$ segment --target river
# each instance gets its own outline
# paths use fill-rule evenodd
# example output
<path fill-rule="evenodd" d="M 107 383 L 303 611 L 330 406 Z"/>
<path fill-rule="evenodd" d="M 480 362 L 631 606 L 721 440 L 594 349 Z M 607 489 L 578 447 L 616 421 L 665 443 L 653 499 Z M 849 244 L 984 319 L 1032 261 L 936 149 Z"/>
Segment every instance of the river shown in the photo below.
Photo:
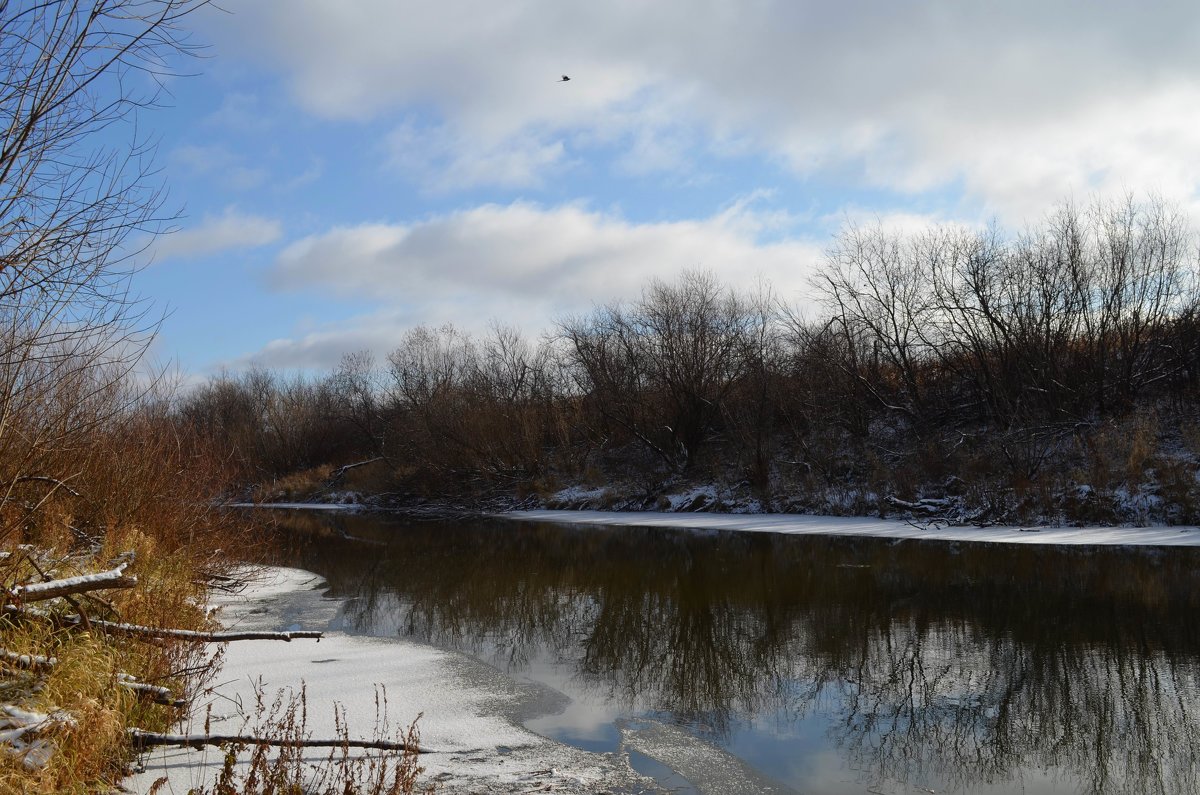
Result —
<path fill-rule="evenodd" d="M 289 540 L 281 562 L 313 571 L 328 580 L 331 596 L 346 600 L 331 628 L 354 634 L 404 638 L 475 657 L 511 677 L 563 694 L 522 716 L 526 728 L 589 751 L 631 750 L 633 766 L 679 792 L 738 792 L 738 784 L 706 770 L 704 753 L 738 760 L 749 790 L 829 793 L 1176 793 L 1200 791 L 1200 550 L 1193 548 L 1062 547 L 762 534 L 667 528 L 576 526 L 489 519 L 417 521 L 347 513 L 315 514 L 277 512 L 281 536 Z"/>

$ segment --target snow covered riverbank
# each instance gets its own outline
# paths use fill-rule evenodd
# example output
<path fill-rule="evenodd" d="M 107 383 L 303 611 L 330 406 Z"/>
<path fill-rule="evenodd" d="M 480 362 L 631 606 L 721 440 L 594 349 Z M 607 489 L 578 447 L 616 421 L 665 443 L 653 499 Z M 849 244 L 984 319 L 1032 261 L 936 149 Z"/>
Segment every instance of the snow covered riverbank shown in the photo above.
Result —
<path fill-rule="evenodd" d="M 437 783 L 439 792 L 523 792 L 543 790 L 564 793 L 611 791 L 656 791 L 652 781 L 632 772 L 625 755 L 590 753 L 546 739 L 519 726 L 519 716 L 535 709 L 554 708 L 557 694 L 511 680 L 494 669 L 463 656 L 402 640 L 365 638 L 329 631 L 321 641 L 252 641 L 229 643 L 216 685 L 199 696 L 180 732 L 204 734 L 206 717 L 214 734 L 248 733 L 254 729 L 256 689 L 270 702 L 278 692 L 297 693 L 305 687 L 309 731 L 314 738 L 336 737 L 335 704 L 343 706 L 351 737 L 371 738 L 380 694 L 386 694 L 388 719 L 393 727 L 405 725 L 420 713 L 421 746 L 433 752 L 420 755 L 424 781 Z M 242 593 L 214 597 L 226 627 L 248 630 L 326 630 L 336 618 L 340 602 L 322 596 L 320 578 L 299 569 L 268 568 Z M 143 770 L 124 782 L 127 789 L 140 793 L 149 792 L 161 778 L 167 780 L 158 793 L 181 795 L 198 786 L 211 786 L 225 756 L 221 749 L 190 750 L 163 747 L 143 755 Z M 327 759 L 327 750 L 313 749 L 311 762 Z"/>
<path fill-rule="evenodd" d="M 499 517 L 517 520 L 579 524 L 677 528 L 800 535 L 856 536 L 879 538 L 1054 545 L 1200 546 L 1200 526 L 1122 527 L 967 527 L 912 523 L 901 520 L 780 514 L 745 514 L 637 512 L 549 510 L 524 510 L 499 513 Z"/>

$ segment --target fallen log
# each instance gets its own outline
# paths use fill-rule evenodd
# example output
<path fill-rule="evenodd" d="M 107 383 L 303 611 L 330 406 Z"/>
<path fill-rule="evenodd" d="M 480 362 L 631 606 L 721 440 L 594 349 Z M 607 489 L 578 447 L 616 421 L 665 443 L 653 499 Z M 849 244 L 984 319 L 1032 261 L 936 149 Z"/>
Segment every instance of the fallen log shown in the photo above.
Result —
<path fill-rule="evenodd" d="M 90 626 L 108 634 L 139 638 L 178 640 L 211 643 L 220 643 L 247 640 L 274 640 L 288 642 L 294 639 L 315 639 L 319 641 L 323 636 L 323 631 L 262 632 L 258 631 L 236 632 L 206 632 L 179 629 L 161 628 L 91 619 Z M 82 624 L 82 616 L 64 616 L 69 623 Z"/>
<path fill-rule="evenodd" d="M 168 745 L 200 749 L 206 746 L 219 746 L 228 744 L 261 745 L 296 748 L 353 748 L 402 751 L 424 754 L 438 753 L 424 747 L 403 742 L 394 742 L 378 740 L 322 739 L 280 739 L 259 737 L 251 735 L 182 735 L 151 732 L 131 727 L 128 731 L 132 743 L 136 749 Z"/>
<path fill-rule="evenodd" d="M 207 632 L 169 628 L 162 628 L 85 618 L 80 615 L 71 614 L 59 616 L 14 604 L 6 604 L 0 609 L 11 616 L 34 618 L 47 621 L 64 623 L 98 630 L 105 633 L 149 641 L 176 640 L 210 643 L 221 643 L 248 640 L 271 640 L 289 642 L 296 639 L 313 639 L 319 641 L 323 636 L 323 631 L 292 631 L 278 632 L 256 631 L 234 632 Z"/>
<path fill-rule="evenodd" d="M 908 501 L 900 499 L 893 495 L 889 495 L 885 498 L 888 503 L 894 507 L 905 509 L 911 511 L 919 511 L 928 514 L 937 514 L 945 511 L 948 501 L 935 499 L 921 499 L 915 502 Z"/>
<path fill-rule="evenodd" d="M 99 573 L 49 580 L 45 582 L 16 585 L 11 590 L 12 596 L 24 602 L 42 601 L 62 596 L 84 593 L 90 591 L 134 587 L 137 583 L 137 577 L 123 574 L 129 562 L 125 562 L 113 569 Z"/>
<path fill-rule="evenodd" d="M 31 654 L 22 654 L 0 648 L 0 660 L 17 668 L 32 670 L 48 670 L 57 664 L 57 658 Z"/>
<path fill-rule="evenodd" d="M 122 673 L 117 673 L 118 686 L 147 697 L 153 702 L 158 704 L 180 708 L 187 706 L 188 702 L 184 699 L 175 697 L 170 689 L 165 687 L 141 682 L 134 676 Z"/>
<path fill-rule="evenodd" d="M 134 676 L 124 673 L 117 673 L 117 685 L 147 697 L 155 703 L 175 707 L 184 707 L 188 702 L 184 699 L 175 697 L 170 689 L 165 687 L 141 682 Z M 57 658 L 30 654 L 22 654 L 0 648 L 0 662 L 18 668 L 36 671 L 48 671 L 58 664 Z"/>

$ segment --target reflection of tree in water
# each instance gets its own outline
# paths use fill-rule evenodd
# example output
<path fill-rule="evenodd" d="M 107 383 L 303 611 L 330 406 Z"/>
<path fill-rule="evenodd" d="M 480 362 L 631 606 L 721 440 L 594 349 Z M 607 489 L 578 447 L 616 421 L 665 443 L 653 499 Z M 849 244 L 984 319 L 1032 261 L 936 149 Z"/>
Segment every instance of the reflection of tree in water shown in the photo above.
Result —
<path fill-rule="evenodd" d="M 632 711 L 662 711 L 720 737 L 740 720 L 779 714 L 796 721 L 816 710 L 829 713 L 832 738 L 846 750 L 854 767 L 870 770 L 880 780 L 968 789 L 983 783 L 1004 783 L 1030 769 L 1068 772 L 1085 792 L 1198 792 L 1200 721 L 1200 640 L 1191 622 L 1200 599 L 1193 574 L 1200 553 L 1176 549 L 1167 554 L 930 544 L 624 529 L 521 527 L 506 523 L 372 525 L 369 519 L 338 517 L 339 527 L 309 547 L 300 562 L 328 577 L 336 593 L 354 598 L 350 620 L 365 631 L 384 629 L 493 657 L 498 663 L 519 668 L 536 656 L 551 655 L 571 666 L 579 680 Z M 388 542 L 369 549 L 328 540 L 346 534 Z"/>

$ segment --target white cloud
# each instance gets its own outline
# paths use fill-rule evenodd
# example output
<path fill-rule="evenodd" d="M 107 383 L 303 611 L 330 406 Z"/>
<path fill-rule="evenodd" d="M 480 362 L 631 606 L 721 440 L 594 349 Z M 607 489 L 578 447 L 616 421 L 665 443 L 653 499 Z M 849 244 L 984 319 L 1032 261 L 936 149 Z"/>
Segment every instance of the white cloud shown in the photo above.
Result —
<path fill-rule="evenodd" d="M 502 205 L 485 205 L 408 224 L 377 223 L 338 228 L 294 242 L 281 252 L 268 279 L 279 290 L 314 289 L 356 299 L 366 298 L 384 306 L 377 312 L 339 325 L 276 340 L 247 360 L 272 366 L 331 367 L 344 353 L 365 348 L 383 354 L 413 325 L 451 323 L 469 330 L 482 331 L 493 318 L 535 335 L 551 328 L 556 318 L 590 309 L 593 304 L 635 298 L 651 278 L 675 279 L 685 269 L 709 270 L 729 286 L 752 290 L 765 279 L 785 301 L 805 303 L 809 276 L 821 256 L 821 246 L 804 240 L 785 239 L 761 242 L 759 235 L 779 232 L 788 221 L 785 215 L 754 209 L 763 196 L 756 193 L 709 218 L 639 224 L 576 204 L 548 208 L 524 202 Z"/>
<path fill-rule="evenodd" d="M 276 125 L 272 114 L 264 110 L 263 98 L 257 94 L 249 92 L 231 92 L 224 97 L 219 108 L 207 116 L 204 121 L 212 126 L 242 134 L 251 134 L 260 133 Z"/>
<path fill-rule="evenodd" d="M 640 224 L 574 204 L 545 208 L 522 201 L 506 205 L 485 205 L 410 224 L 369 224 L 339 228 L 292 243 L 280 255 L 271 278 L 275 286 L 287 288 L 318 286 L 349 295 L 408 297 L 463 296 L 464 300 L 486 293 L 501 301 L 553 303 L 564 308 L 631 296 L 652 276 L 672 278 L 685 268 L 706 269 L 734 284 L 760 274 L 779 286 L 799 287 L 819 252 L 811 243 L 792 241 L 759 244 L 755 237 L 769 215 L 759 216 L 749 207 L 738 203 L 713 218 Z"/>
<path fill-rule="evenodd" d="M 320 179 L 324 173 L 325 166 L 322 158 L 310 157 L 308 166 L 302 171 L 284 182 L 279 186 L 279 190 L 284 192 L 293 191 L 311 184 Z"/>
<path fill-rule="evenodd" d="M 259 366 L 272 369 L 308 369 L 327 372 L 337 365 L 345 354 L 368 350 L 381 356 L 396 346 L 407 327 L 400 319 L 384 315 L 372 315 L 354 319 L 338 327 L 300 334 L 294 337 L 285 337 L 272 340 L 260 350 L 226 364 L 234 370 L 250 366 Z"/>
<path fill-rule="evenodd" d="M 182 166 L 192 175 L 202 175 L 212 179 L 222 186 L 235 190 L 248 190 L 262 185 L 267 179 L 269 175 L 265 168 L 247 165 L 241 156 L 218 144 L 205 145 L 185 144 L 172 151 L 171 158 L 173 162 Z"/>
<path fill-rule="evenodd" d="M 199 224 L 161 237 L 154 243 L 153 254 L 157 261 L 180 258 L 201 257 L 225 250 L 263 246 L 278 240 L 282 234 L 282 227 L 279 221 L 261 216 L 239 213 L 235 208 L 229 207 L 219 216 L 206 215 Z"/>
<path fill-rule="evenodd" d="M 510 187 L 525 187 L 541 185 L 549 170 L 563 162 L 564 147 L 562 142 L 540 138 L 531 134 L 512 139 L 477 142 L 444 125 L 422 129 L 411 123 L 404 123 L 395 129 L 387 138 L 388 164 L 413 176 L 435 193 L 487 185 Z"/>
<path fill-rule="evenodd" d="M 606 3 L 458 2 L 418 5 L 372 0 L 340 5 L 317 0 L 228 2 L 235 14 L 220 16 L 218 35 L 234 51 L 263 59 L 282 72 L 297 102 L 314 114 L 338 119 L 365 119 L 393 113 L 432 113 L 434 133 L 408 138 L 409 166 L 426 155 L 451 187 L 477 184 L 532 185 L 563 164 L 563 147 L 616 142 L 628 149 L 620 164 L 630 170 L 692 168 L 695 151 L 753 150 L 775 158 L 800 175 L 836 169 L 876 186 L 908 192 L 957 186 L 1015 220 L 1072 192 L 1127 187 L 1158 190 L 1170 198 L 1191 198 L 1200 184 L 1200 125 L 1195 123 L 1200 97 L 1200 5 L 1178 2 L 1145 7 L 1115 2 L 964 3 L 953 0 L 895 3 L 776 0 L 696 4 L 690 0 L 614 0 Z M 554 82 L 562 71 L 572 75 L 571 83 Z"/>

